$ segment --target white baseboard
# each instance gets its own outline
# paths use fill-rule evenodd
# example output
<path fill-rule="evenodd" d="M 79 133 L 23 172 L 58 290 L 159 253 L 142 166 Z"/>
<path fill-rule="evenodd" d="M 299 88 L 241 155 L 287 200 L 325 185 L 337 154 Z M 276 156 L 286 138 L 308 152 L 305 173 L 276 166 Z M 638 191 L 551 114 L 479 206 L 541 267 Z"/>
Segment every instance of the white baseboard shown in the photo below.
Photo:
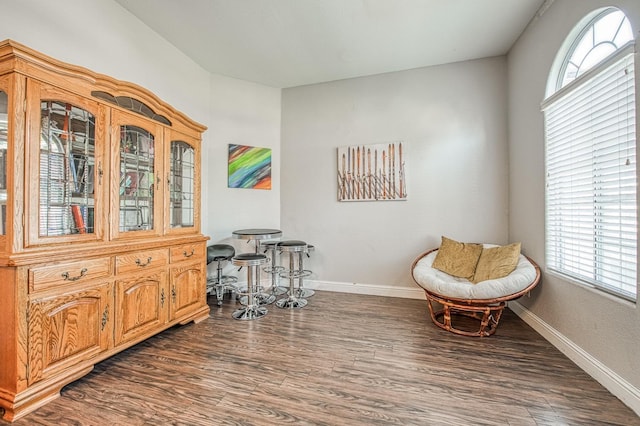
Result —
<path fill-rule="evenodd" d="M 417 286 L 413 287 L 400 287 L 371 284 L 337 282 L 323 281 L 304 279 L 304 287 L 315 290 L 339 292 L 393 297 L 417 299 L 425 299 L 425 294 L 423 290 Z M 260 281 L 262 286 L 266 288 L 271 286 L 271 278 L 262 276 Z M 246 280 L 238 281 L 237 285 L 241 288 L 246 288 Z M 288 279 L 281 279 L 279 285 L 288 287 Z"/>
<path fill-rule="evenodd" d="M 393 297 L 417 299 L 425 299 L 425 294 L 423 290 L 417 286 L 413 287 L 401 287 L 372 284 L 352 283 L 311 280 L 310 280 L 305 278 L 303 287 L 316 290 L 371 295 Z M 271 286 L 271 281 L 269 277 L 261 277 L 261 283 L 264 288 Z M 281 279 L 279 285 L 288 287 L 288 279 Z M 240 288 L 246 288 L 246 280 L 237 282 Z"/>
<path fill-rule="evenodd" d="M 566 337 L 516 301 L 511 301 L 508 305 L 512 311 L 582 369 L 607 389 L 640 416 L 640 389 L 635 387 L 627 381 Z"/>

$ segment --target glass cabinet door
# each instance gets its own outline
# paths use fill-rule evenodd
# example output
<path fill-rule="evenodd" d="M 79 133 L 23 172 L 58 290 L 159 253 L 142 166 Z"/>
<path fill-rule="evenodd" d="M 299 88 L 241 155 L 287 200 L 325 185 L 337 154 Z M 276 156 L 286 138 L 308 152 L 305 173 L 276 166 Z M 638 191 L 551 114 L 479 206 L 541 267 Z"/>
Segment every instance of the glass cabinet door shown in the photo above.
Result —
<path fill-rule="evenodd" d="M 160 169 L 162 153 L 162 128 L 146 120 L 119 111 L 115 113 L 116 122 L 112 130 L 118 132 L 113 139 L 112 154 L 116 160 L 113 179 L 117 176 L 117 202 L 113 203 L 117 208 L 116 214 L 111 216 L 118 218 L 118 234 L 137 232 L 129 235 L 152 234 L 159 234 L 158 224 L 162 214 L 161 205 L 161 200 L 156 196 L 162 170 Z"/>
<path fill-rule="evenodd" d="M 167 156 L 168 160 L 168 196 L 169 200 L 166 215 L 168 219 L 167 233 L 192 232 L 199 229 L 200 182 L 195 178 L 199 175 L 199 142 L 173 131 L 169 144 Z"/>
<path fill-rule="evenodd" d="M 52 100 L 42 100 L 41 105 L 42 124 L 40 144 L 40 224 L 39 234 L 41 237 L 94 232 L 95 204 L 93 182 L 93 169 L 95 169 L 95 117 L 90 112 L 69 103 Z"/>
<path fill-rule="evenodd" d="M 1 89 L 5 88 L 0 85 L 0 236 L 6 235 L 7 227 L 7 216 L 6 212 L 7 206 L 7 159 L 8 137 L 8 96 L 6 91 Z"/>
<path fill-rule="evenodd" d="M 28 181 L 32 211 L 38 211 L 37 222 L 29 218 L 29 239 L 31 244 L 58 242 L 76 239 L 102 239 L 102 227 L 101 212 L 103 208 L 103 192 L 100 188 L 103 172 L 103 156 L 100 151 L 103 144 L 98 140 L 103 140 L 104 114 L 98 104 L 72 95 L 59 93 L 55 89 L 30 81 L 30 92 L 33 96 L 28 113 L 36 117 L 31 118 L 30 165 L 37 165 L 37 170 L 28 171 L 27 176 L 38 176 L 37 185 Z M 102 121 L 98 127 L 98 117 Z"/>

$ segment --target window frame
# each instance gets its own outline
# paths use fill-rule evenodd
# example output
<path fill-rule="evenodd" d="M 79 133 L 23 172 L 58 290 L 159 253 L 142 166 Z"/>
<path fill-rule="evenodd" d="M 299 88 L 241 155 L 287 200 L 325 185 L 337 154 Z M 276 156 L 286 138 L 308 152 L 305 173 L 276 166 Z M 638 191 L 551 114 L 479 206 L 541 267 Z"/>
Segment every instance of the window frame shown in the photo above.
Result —
<path fill-rule="evenodd" d="M 547 85 L 547 96 L 542 105 L 545 112 L 543 119 L 544 126 L 545 160 L 544 164 L 545 180 L 545 245 L 546 269 L 550 272 L 591 288 L 597 289 L 618 298 L 636 303 L 638 296 L 638 266 L 637 262 L 638 240 L 638 190 L 637 143 L 638 125 L 637 95 L 635 61 L 635 39 L 630 40 L 605 57 L 582 73 L 577 72 L 575 77 L 566 83 L 565 74 L 577 47 L 599 20 L 616 11 L 622 12 L 624 17 L 619 23 L 623 25 L 625 18 L 630 26 L 629 18 L 618 8 L 605 8 L 590 14 L 579 23 L 565 41 L 564 48 L 558 51 L 555 63 L 549 75 Z M 635 236 L 635 262 L 633 266 L 635 277 L 635 293 L 630 294 L 625 290 L 621 278 L 618 290 L 604 281 L 595 278 L 591 279 L 577 272 L 568 272 L 559 255 L 550 260 L 550 236 L 553 231 L 549 218 L 550 213 L 549 196 L 549 172 L 548 153 L 549 149 L 548 130 L 549 121 L 546 110 L 562 99 L 568 98 L 572 94 L 578 93 L 583 85 L 588 84 L 604 73 L 612 66 L 630 55 L 633 72 L 631 79 L 634 94 L 632 107 L 634 112 L 633 133 L 634 156 L 635 194 L 635 227 L 633 232 Z M 598 265 L 606 264 L 604 255 L 597 253 L 598 235 L 593 231 L 590 242 L 580 245 L 593 254 L 594 271 L 598 269 Z M 597 215 L 593 215 L 592 222 L 596 229 Z M 568 249 L 566 245 L 562 248 L 566 255 Z M 595 195 L 597 190 L 593 187 L 591 193 Z M 591 202 L 594 207 L 599 205 L 595 202 Z M 588 53 L 584 55 L 583 60 L 588 57 Z M 619 139 L 615 144 L 620 145 Z M 618 179 L 618 188 L 621 184 Z M 591 48 L 596 48 L 596 43 Z"/>

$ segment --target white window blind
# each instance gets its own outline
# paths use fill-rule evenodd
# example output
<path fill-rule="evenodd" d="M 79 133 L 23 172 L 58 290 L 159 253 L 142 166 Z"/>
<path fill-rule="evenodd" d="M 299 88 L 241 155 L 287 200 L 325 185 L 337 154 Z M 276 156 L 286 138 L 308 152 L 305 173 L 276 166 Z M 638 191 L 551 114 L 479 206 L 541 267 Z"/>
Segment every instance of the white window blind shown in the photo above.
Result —
<path fill-rule="evenodd" d="M 634 301 L 637 293 L 637 212 L 635 101 L 633 49 L 623 49 L 619 53 L 561 89 L 543 104 L 545 119 L 546 155 L 546 264 L 549 269 Z"/>

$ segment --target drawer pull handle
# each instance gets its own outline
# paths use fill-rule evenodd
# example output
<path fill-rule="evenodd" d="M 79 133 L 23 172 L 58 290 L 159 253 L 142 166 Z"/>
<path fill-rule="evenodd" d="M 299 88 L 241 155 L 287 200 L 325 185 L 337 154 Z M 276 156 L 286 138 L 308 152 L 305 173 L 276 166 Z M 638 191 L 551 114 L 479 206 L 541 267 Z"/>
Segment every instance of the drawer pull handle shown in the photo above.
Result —
<path fill-rule="evenodd" d="M 142 263 L 142 261 L 138 258 L 135 263 L 139 266 L 142 267 L 148 266 L 151 262 L 152 261 L 152 257 L 148 257 L 146 263 Z"/>
<path fill-rule="evenodd" d="M 108 313 L 109 305 L 107 304 L 103 312 L 102 318 L 101 321 L 101 331 L 104 331 L 106 325 L 108 321 Z"/>
<path fill-rule="evenodd" d="M 192 247 L 191 253 L 187 253 L 186 249 L 183 253 L 184 257 L 187 257 L 188 258 L 194 255 L 195 250 Z"/>
<path fill-rule="evenodd" d="M 88 271 L 86 268 L 82 268 L 80 272 L 80 275 L 73 277 L 70 276 L 69 272 L 65 272 L 61 274 L 63 279 L 69 281 L 76 281 L 85 276 Z"/>
<path fill-rule="evenodd" d="M 160 299 L 161 303 L 161 307 L 164 307 L 165 298 L 165 294 L 164 287 L 161 291 L 161 295 Z"/>

